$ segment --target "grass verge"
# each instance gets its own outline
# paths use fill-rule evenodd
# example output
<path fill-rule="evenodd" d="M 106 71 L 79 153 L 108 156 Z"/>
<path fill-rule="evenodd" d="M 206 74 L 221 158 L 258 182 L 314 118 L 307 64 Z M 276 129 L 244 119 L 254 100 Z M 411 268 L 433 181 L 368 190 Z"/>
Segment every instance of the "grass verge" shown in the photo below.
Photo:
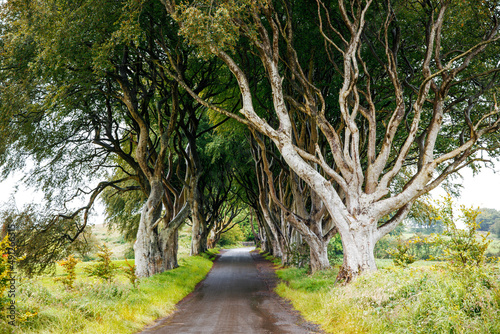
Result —
<path fill-rule="evenodd" d="M 74 290 L 70 291 L 65 291 L 60 284 L 55 284 L 46 278 L 39 280 L 30 280 L 20 283 L 17 300 L 18 308 L 21 313 L 28 311 L 37 314 L 24 322 L 20 322 L 16 329 L 16 333 L 119 333 L 135 333 L 158 318 L 166 316 L 173 312 L 177 303 L 194 289 L 196 285 L 205 277 L 212 266 L 212 260 L 217 252 L 213 252 L 199 256 L 188 257 L 180 260 L 180 267 L 151 277 L 142 279 L 138 289 L 134 289 L 130 284 L 124 283 L 118 278 L 115 283 L 109 284 L 99 282 L 82 276 L 80 268 Z M 11 327 L 0 328 L 1 333 L 10 333 Z"/>
<path fill-rule="evenodd" d="M 306 320 L 317 323 L 328 333 L 500 333 L 500 289 L 498 268 L 490 266 L 483 268 L 470 268 L 466 271 L 453 271 L 440 266 L 413 266 L 405 269 L 391 267 L 364 275 L 347 286 L 333 285 L 338 270 L 330 270 L 308 275 L 304 269 L 288 268 L 277 271 L 278 277 L 284 281 L 278 285 L 276 290 L 279 295 L 291 301 L 295 308 L 300 311 Z"/>

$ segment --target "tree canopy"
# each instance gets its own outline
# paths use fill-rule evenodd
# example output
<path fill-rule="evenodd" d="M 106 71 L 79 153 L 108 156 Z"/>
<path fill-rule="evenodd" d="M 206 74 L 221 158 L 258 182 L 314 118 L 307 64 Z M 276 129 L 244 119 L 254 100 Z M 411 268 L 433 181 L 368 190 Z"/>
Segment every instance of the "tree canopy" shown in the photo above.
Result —
<path fill-rule="evenodd" d="M 42 186 L 54 208 L 62 208 L 77 196 L 85 196 L 88 204 L 79 209 L 59 211 L 59 218 L 73 219 L 76 230 L 66 230 L 71 241 L 84 231 L 89 210 L 99 195 L 104 192 L 110 217 L 134 239 L 139 276 L 147 276 L 176 266 L 177 230 L 188 218 L 193 224 L 191 253 L 196 254 L 206 249 L 209 232 L 244 205 L 250 207 L 257 218 L 263 246 L 286 260 L 293 244 L 308 244 L 313 271 L 329 267 L 326 245 L 339 232 L 345 257 L 339 278 L 349 280 L 363 272 L 375 269 L 374 244 L 414 211 L 427 209 L 419 199 L 462 168 L 484 162 L 480 152 L 487 151 L 491 157 L 498 156 L 500 119 L 498 103 L 500 60 L 498 4 L 494 1 L 329 1 L 264 1 L 242 0 L 220 1 L 129 0 L 115 1 L 11 0 L 4 3 L 1 10 L 0 97 L 0 161 L 4 175 L 25 165 L 28 158 L 36 165 L 28 181 Z M 89 178 L 100 182 L 95 188 L 80 184 Z"/>

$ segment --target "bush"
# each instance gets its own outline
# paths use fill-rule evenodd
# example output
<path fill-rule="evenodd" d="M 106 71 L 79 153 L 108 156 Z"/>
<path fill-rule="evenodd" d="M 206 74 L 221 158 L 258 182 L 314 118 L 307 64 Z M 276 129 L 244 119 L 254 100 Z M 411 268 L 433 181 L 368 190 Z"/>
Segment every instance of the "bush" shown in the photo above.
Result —
<path fill-rule="evenodd" d="M 439 234 L 433 234 L 426 242 L 430 243 L 442 249 L 442 255 L 436 258 L 445 261 L 452 267 L 464 269 L 473 266 L 477 267 L 484 264 L 486 257 L 486 250 L 491 242 L 491 240 L 487 240 L 489 233 L 485 235 L 476 233 L 480 225 L 476 222 L 479 211 L 472 208 L 466 208 L 463 204 L 460 208 L 460 217 L 455 217 L 453 209 L 453 201 L 449 195 L 439 202 L 440 206 L 437 210 L 437 217 L 434 219 L 439 219 L 444 223 L 445 231 Z M 456 225 L 456 221 L 460 221 L 465 225 L 465 229 L 459 229 Z"/>
<path fill-rule="evenodd" d="M 500 238 L 500 221 L 496 221 L 493 225 L 490 226 L 490 232 L 494 234 L 499 238 Z"/>
<path fill-rule="evenodd" d="M 418 232 L 417 235 L 407 240 L 409 249 L 409 253 L 417 260 L 428 260 L 432 258 L 435 258 L 441 254 L 441 249 L 428 240 L 429 238 Z M 391 253 L 391 249 L 395 250 L 398 246 L 398 239 L 392 236 L 388 235 L 380 239 L 377 243 L 375 247 L 374 253 L 376 258 L 381 259 L 387 259 L 392 258 Z"/>
<path fill-rule="evenodd" d="M 84 268 L 84 271 L 90 276 L 97 277 L 109 283 L 111 283 L 115 277 L 118 266 L 112 263 L 111 257 L 112 253 L 110 249 L 105 245 L 99 247 L 100 252 L 97 253 L 98 263 L 95 264 L 88 267 Z"/>
<path fill-rule="evenodd" d="M 435 267 L 433 268 L 395 268 L 365 274 L 359 277 L 348 285 L 336 285 L 332 287 L 333 283 L 326 281 L 325 287 L 321 288 L 322 273 L 309 275 L 303 270 L 295 269 L 292 273 L 289 269 L 278 271 L 279 278 L 288 281 L 279 285 L 277 290 L 280 295 L 291 300 L 295 308 L 301 312 L 306 319 L 320 324 L 327 333 L 484 333 L 500 333 L 500 285 L 498 279 L 498 268 L 488 267 L 472 267 L 468 270 L 458 271 Z M 333 280 L 335 271 L 328 276 Z"/>
<path fill-rule="evenodd" d="M 379 259 L 387 259 L 391 258 L 390 254 L 387 251 L 392 248 L 395 248 L 397 245 L 397 240 L 394 236 L 386 235 L 377 242 L 374 249 L 374 256 Z"/>
<path fill-rule="evenodd" d="M 127 259 L 135 259 L 135 253 L 134 249 L 132 245 L 129 245 L 131 246 L 127 248 L 124 254 L 124 257 Z"/>
<path fill-rule="evenodd" d="M 136 274 L 136 266 L 129 263 L 125 257 L 125 259 L 126 267 L 121 269 L 123 272 L 135 289 L 137 286 L 138 282 L 138 278 Z"/>
<path fill-rule="evenodd" d="M 252 225 L 251 227 L 252 222 L 251 219 L 244 219 L 240 224 L 240 228 L 241 226 L 244 236 L 244 241 L 256 241 L 254 233 L 252 231 Z M 253 225 L 253 231 L 257 233 L 258 229 L 257 223 L 254 220 Z"/>
<path fill-rule="evenodd" d="M 429 240 L 428 236 L 424 236 L 423 234 L 418 233 L 408 241 L 411 249 L 412 254 L 419 260 L 428 260 L 439 257 L 442 253 L 441 248 L 437 247 Z"/>
<path fill-rule="evenodd" d="M 12 250 L 8 234 L 4 238 L 0 243 L 0 306 L 0 310 L 2 318 L 7 315 L 6 313 L 7 307 L 10 303 L 10 299 L 7 292 L 11 284 L 11 280 L 12 268 L 11 263 L 9 263 L 9 253 L 12 254 Z"/>
<path fill-rule="evenodd" d="M 410 241 L 403 241 L 399 239 L 396 248 L 392 248 L 386 252 L 392 257 L 393 261 L 396 266 L 405 267 L 412 263 L 416 261 L 416 257 L 412 253 L 410 249 Z"/>
<path fill-rule="evenodd" d="M 67 290 L 69 290 L 73 289 L 74 282 L 76 278 L 76 271 L 75 273 L 76 265 L 81 261 L 72 255 L 69 255 L 67 258 L 57 262 L 59 265 L 63 267 L 63 270 L 65 274 L 63 277 L 57 277 L 53 280 L 61 282 Z"/>

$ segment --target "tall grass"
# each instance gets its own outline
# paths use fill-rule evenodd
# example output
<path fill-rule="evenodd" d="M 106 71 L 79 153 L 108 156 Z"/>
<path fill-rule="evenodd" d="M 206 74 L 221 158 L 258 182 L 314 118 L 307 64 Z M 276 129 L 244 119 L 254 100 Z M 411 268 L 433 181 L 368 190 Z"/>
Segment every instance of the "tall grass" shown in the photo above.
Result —
<path fill-rule="evenodd" d="M 286 280 L 277 287 L 277 291 L 281 296 L 291 300 L 295 308 L 301 312 L 307 320 L 321 324 L 322 328 L 329 333 L 500 333 L 500 288 L 498 267 L 475 268 L 465 271 L 454 271 L 438 266 L 429 267 L 391 268 L 382 270 L 364 275 L 347 286 L 333 285 L 331 279 L 336 274 L 335 270 L 308 275 L 303 271 L 291 268 L 278 271 L 279 278 Z"/>
<path fill-rule="evenodd" d="M 190 257 L 180 260 L 180 267 L 148 278 L 142 279 L 137 290 L 131 284 L 127 284 L 125 279 L 120 279 L 113 283 L 101 283 L 83 276 L 81 267 L 77 269 L 78 276 L 73 291 L 64 290 L 61 285 L 52 283 L 46 279 L 42 280 L 28 280 L 19 285 L 17 300 L 19 311 L 29 311 L 37 314 L 26 321 L 19 323 L 16 333 L 101 333 L 134 333 L 158 318 L 166 316 L 175 310 L 175 304 L 192 291 L 198 282 L 206 276 L 212 265 L 207 256 Z M 0 328 L 1 333 L 8 333 L 12 328 Z"/>

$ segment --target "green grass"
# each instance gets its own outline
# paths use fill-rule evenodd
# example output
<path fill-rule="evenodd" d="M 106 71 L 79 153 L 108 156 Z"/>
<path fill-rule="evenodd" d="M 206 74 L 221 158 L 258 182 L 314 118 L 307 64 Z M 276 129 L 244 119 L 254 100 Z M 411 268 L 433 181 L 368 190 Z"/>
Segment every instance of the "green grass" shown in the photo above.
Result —
<path fill-rule="evenodd" d="M 213 249 L 208 249 L 207 251 L 200 255 L 203 257 L 212 261 L 215 260 L 216 256 L 219 254 L 220 250 L 220 248 L 211 248 Z"/>
<path fill-rule="evenodd" d="M 281 267 L 281 259 L 279 258 L 277 258 L 268 253 L 261 250 L 259 250 L 260 254 L 266 259 L 271 262 L 276 266 Z"/>
<path fill-rule="evenodd" d="M 277 275 L 284 281 L 279 284 L 276 290 L 279 295 L 291 301 L 294 306 L 308 320 L 319 324 L 328 333 L 489 333 L 500 333 L 500 289 L 498 268 L 490 266 L 480 269 L 471 269 L 464 272 L 453 271 L 442 266 L 435 266 L 423 260 L 404 269 L 387 265 L 386 269 L 364 275 L 348 285 L 334 285 L 337 269 L 315 273 L 309 276 L 304 269 L 289 268 L 278 270 Z"/>
<path fill-rule="evenodd" d="M 232 249 L 248 247 L 255 247 L 253 246 L 243 246 L 243 241 L 239 241 L 233 244 L 227 245 L 225 245 L 220 248 L 227 249 Z"/>
<path fill-rule="evenodd" d="M 212 251 L 204 256 L 187 257 L 179 260 L 180 267 L 148 278 L 142 279 L 139 285 L 139 289 L 134 289 L 124 276 L 120 275 L 113 284 L 106 284 L 87 277 L 83 274 L 83 268 L 92 263 L 80 263 L 77 268 L 77 278 L 74 291 L 65 291 L 61 284 L 54 282 L 52 277 L 46 277 L 36 280 L 23 281 L 19 286 L 17 300 L 19 311 L 36 313 L 36 315 L 19 324 L 17 333 L 135 333 L 158 318 L 166 316 L 175 310 L 175 304 L 192 291 L 198 282 L 206 276 L 212 265 L 209 259 L 214 257 L 216 251 Z M 0 328 L 0 332 L 8 333 L 9 328 Z M 120 265 L 124 265 L 124 261 L 113 261 Z M 59 268 L 55 276 L 62 275 Z"/>

